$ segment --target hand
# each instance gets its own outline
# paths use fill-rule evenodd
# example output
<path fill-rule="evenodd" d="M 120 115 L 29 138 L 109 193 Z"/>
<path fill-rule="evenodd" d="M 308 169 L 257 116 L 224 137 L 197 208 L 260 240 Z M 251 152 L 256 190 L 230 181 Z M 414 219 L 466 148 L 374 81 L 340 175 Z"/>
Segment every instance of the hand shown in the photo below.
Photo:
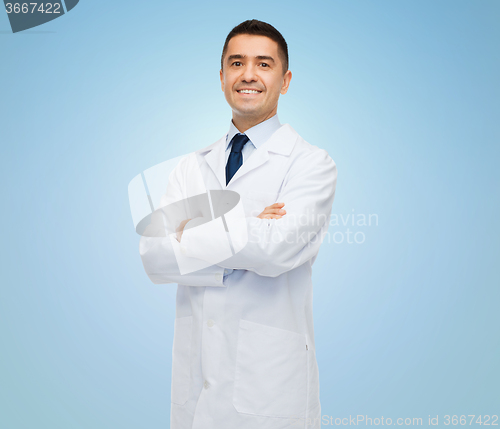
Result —
<path fill-rule="evenodd" d="M 187 219 L 181 222 L 176 230 L 177 236 L 177 241 L 181 241 L 182 234 L 185 226 L 191 219 Z"/>
<path fill-rule="evenodd" d="M 257 216 L 258 218 L 265 219 L 279 219 L 284 216 L 287 212 L 282 207 L 286 204 L 284 203 L 275 203 L 265 208 L 263 212 Z"/>

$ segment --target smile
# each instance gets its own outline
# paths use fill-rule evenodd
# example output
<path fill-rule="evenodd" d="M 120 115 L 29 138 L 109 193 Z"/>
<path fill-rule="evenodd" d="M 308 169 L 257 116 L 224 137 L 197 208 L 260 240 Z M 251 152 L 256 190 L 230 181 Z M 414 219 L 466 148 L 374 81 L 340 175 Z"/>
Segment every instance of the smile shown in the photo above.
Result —
<path fill-rule="evenodd" d="M 240 90 L 236 91 L 239 93 L 248 94 L 258 94 L 262 92 L 263 91 L 253 90 L 248 90 L 242 89 L 244 90 Z"/>

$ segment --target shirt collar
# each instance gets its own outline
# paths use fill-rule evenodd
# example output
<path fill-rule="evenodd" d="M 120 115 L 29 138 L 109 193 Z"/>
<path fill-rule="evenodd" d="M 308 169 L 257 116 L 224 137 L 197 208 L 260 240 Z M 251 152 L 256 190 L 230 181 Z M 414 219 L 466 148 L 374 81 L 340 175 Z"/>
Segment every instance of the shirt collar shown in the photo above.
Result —
<path fill-rule="evenodd" d="M 277 113 L 274 116 L 246 130 L 244 134 L 248 137 L 251 143 L 257 148 L 258 148 L 268 140 L 274 132 L 276 132 L 281 126 Z M 230 144 L 233 137 L 240 132 L 235 126 L 231 120 L 228 134 L 226 136 L 226 150 L 228 149 Z"/>

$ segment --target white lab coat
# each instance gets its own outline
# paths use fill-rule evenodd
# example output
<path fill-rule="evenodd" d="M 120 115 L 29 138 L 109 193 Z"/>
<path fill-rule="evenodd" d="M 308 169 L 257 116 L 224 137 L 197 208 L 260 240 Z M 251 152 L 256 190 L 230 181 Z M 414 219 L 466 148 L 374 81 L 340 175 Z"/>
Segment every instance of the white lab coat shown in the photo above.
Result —
<path fill-rule="evenodd" d="M 252 429 L 319 428 L 321 418 L 318 369 L 315 353 L 312 306 L 313 292 L 311 279 L 312 267 L 328 225 L 335 192 L 337 172 L 335 163 L 325 151 L 308 143 L 288 124 L 284 124 L 244 162 L 226 188 L 225 181 L 225 136 L 213 144 L 183 159 L 171 174 L 163 205 L 202 193 L 207 189 L 224 189 L 236 191 L 241 195 L 245 211 L 249 242 L 241 251 L 222 262 L 183 276 L 178 272 L 169 237 L 141 237 L 140 252 L 146 273 L 155 284 L 178 282 L 174 334 L 171 403 L 171 429 Z M 276 202 L 284 202 L 287 213 L 282 219 L 265 220 L 255 217 L 266 207 Z M 187 257 L 204 257 L 197 254 L 195 228 L 185 231 L 181 240 Z M 224 268 L 236 270 L 223 281 Z M 203 185 L 192 177 L 201 174 Z"/>

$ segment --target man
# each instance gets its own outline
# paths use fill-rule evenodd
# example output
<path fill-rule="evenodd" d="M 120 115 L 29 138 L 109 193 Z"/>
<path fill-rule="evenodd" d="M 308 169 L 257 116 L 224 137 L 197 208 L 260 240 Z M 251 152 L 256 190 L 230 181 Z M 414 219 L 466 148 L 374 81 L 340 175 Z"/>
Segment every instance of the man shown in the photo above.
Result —
<path fill-rule="evenodd" d="M 315 353 L 313 325 L 311 268 L 327 228 L 335 191 L 337 173 L 335 164 L 325 151 L 305 142 L 289 124 L 281 125 L 276 114 L 279 96 L 287 92 L 292 76 L 288 68 L 288 53 L 286 41 L 272 25 L 252 19 L 235 27 L 228 35 L 222 53 L 220 76 L 222 90 L 233 112 L 228 134 L 215 143 L 183 159 L 171 174 L 162 207 L 169 207 L 210 190 L 234 191 L 240 194 L 244 209 L 245 244 L 226 259 L 212 264 L 213 254 L 226 240 L 215 227 L 197 228 L 203 215 L 183 215 L 175 221 L 176 239 L 170 241 L 169 237 L 141 237 L 140 252 L 146 272 L 154 283 L 178 283 L 173 352 L 171 429 L 277 429 L 293 427 L 320 427 L 319 377 Z M 182 254 L 186 260 L 203 262 L 202 268 L 181 273 L 175 259 Z"/>

